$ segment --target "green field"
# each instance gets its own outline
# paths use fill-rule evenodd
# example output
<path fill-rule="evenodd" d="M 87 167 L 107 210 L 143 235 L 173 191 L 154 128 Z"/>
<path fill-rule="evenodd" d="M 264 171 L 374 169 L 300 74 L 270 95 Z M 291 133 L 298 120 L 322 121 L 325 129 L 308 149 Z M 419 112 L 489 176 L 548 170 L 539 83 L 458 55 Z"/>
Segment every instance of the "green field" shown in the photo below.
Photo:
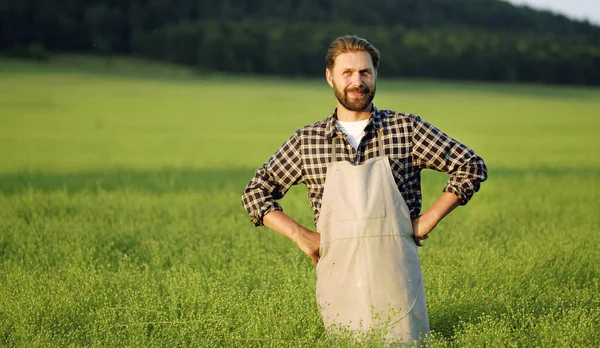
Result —
<path fill-rule="evenodd" d="M 255 171 L 296 128 L 329 116 L 335 101 L 326 81 L 213 75 L 133 61 L 117 60 L 107 67 L 100 61 L 67 56 L 45 66 L 0 59 L 0 346 L 35 347 L 74 346 L 144 346 L 155 347 L 186 346 L 320 347 L 357 345 L 351 342 L 335 342 L 325 335 L 314 297 L 315 281 L 313 265 L 289 240 L 264 228 L 253 228 L 241 204 L 241 192 Z M 461 207 L 441 223 L 420 250 L 432 332 L 429 347 L 600 347 L 600 89 L 586 88 L 390 80 L 382 76 L 375 101 L 377 107 L 415 113 L 476 150 L 488 163 L 489 179 L 466 207 Z M 312 217 L 303 187 L 294 188 L 282 201 L 285 211 L 310 228 Z M 438 196 L 447 176 L 425 171 L 423 179 L 425 208 Z"/>

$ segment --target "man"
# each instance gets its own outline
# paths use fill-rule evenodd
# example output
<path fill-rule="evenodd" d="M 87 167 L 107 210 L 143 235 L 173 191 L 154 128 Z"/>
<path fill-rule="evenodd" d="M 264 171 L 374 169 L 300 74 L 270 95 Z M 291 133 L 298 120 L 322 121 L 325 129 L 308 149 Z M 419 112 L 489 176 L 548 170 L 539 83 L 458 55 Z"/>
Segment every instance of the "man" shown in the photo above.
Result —
<path fill-rule="evenodd" d="M 342 36 L 331 42 L 326 59 L 326 78 L 337 99 L 337 106 L 333 114 L 324 120 L 297 130 L 257 172 L 245 189 L 242 200 L 255 226 L 264 225 L 290 238 L 317 266 L 317 301 L 327 330 L 346 329 L 356 333 L 382 332 L 388 342 L 410 343 L 423 337 L 429 330 L 423 283 L 417 248 L 439 222 L 457 206 L 466 204 L 487 177 L 487 170 L 483 160 L 471 150 L 415 115 L 376 109 L 372 103 L 376 89 L 379 51 L 366 40 L 355 36 Z M 316 232 L 303 227 L 285 214 L 277 201 L 295 184 L 305 184 L 314 215 Z M 441 195 L 430 208 L 421 215 L 420 170 L 428 168 L 451 174 Z"/>

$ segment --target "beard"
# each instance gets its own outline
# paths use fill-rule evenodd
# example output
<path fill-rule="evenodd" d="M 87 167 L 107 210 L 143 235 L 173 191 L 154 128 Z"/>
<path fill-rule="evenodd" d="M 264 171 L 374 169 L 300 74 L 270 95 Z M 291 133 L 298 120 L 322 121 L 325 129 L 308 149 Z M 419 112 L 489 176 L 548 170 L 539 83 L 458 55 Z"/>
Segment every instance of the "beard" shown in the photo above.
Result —
<path fill-rule="evenodd" d="M 357 87 L 347 88 L 342 91 L 338 88 L 334 81 L 333 84 L 333 88 L 335 96 L 342 106 L 348 110 L 357 112 L 364 111 L 370 104 L 374 98 L 376 90 L 376 86 L 374 85 L 372 90 L 366 86 L 362 85 Z M 353 92 L 360 92 L 365 93 L 360 97 L 356 98 L 350 97 L 347 94 Z"/>

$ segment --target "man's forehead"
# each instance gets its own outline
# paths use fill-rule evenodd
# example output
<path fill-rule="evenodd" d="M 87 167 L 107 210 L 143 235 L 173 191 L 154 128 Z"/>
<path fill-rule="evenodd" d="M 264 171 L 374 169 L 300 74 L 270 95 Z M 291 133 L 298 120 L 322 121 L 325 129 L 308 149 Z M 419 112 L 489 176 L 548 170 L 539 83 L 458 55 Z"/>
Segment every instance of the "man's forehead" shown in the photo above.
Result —
<path fill-rule="evenodd" d="M 341 69 L 360 69 L 358 70 L 367 69 L 372 69 L 373 67 L 372 59 L 369 53 L 364 51 L 357 51 L 355 52 L 347 52 L 339 54 L 336 58 L 334 63 L 334 67 Z"/>

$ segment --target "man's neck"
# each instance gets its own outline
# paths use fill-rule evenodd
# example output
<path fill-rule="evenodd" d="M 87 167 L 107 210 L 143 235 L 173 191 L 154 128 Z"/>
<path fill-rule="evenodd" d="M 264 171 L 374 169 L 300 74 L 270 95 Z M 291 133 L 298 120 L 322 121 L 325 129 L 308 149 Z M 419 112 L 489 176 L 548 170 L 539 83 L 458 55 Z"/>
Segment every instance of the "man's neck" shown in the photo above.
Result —
<path fill-rule="evenodd" d="M 344 122 L 353 122 L 362 121 L 370 118 L 372 107 L 371 103 L 365 110 L 361 111 L 351 111 L 345 108 L 338 102 L 337 109 L 337 120 Z"/>

